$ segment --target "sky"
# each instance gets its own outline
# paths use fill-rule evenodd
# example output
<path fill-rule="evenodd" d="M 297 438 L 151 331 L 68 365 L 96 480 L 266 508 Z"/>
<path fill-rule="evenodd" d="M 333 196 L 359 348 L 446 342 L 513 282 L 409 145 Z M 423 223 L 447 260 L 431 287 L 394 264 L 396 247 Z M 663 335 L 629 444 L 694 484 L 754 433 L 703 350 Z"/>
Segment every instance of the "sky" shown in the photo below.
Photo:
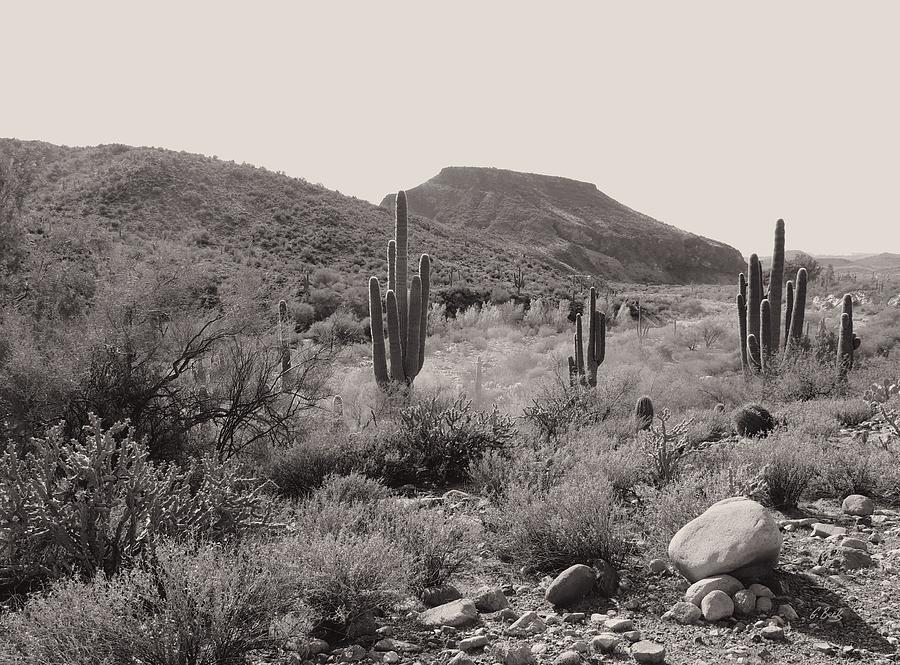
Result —
<path fill-rule="evenodd" d="M 727 242 L 745 253 L 770 253 L 775 219 L 786 219 L 788 248 L 820 253 L 900 251 L 900 2 L 811 0 L 735 2 L 717 0 L 541 2 L 522 0 L 255 2 L 9 2 L 0 7 L 3 94 L 0 98 L 0 135 L 74 146 L 107 143 L 159 146 L 255 164 L 378 203 L 387 193 L 421 184 L 447 166 L 488 166 L 588 180 L 622 203 L 678 227 Z"/>

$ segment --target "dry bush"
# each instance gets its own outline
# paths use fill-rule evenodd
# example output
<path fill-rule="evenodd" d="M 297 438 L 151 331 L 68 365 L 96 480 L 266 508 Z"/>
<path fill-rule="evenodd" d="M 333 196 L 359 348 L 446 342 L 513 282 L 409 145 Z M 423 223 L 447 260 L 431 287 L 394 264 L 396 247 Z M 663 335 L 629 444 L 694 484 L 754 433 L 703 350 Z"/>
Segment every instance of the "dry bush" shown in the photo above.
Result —
<path fill-rule="evenodd" d="M 792 510 L 797 508 L 800 500 L 816 473 L 816 465 L 809 446 L 792 446 L 787 438 L 783 436 L 771 441 L 765 446 L 765 457 L 767 461 L 762 470 L 762 478 L 761 499 L 763 504 L 780 510 Z"/>
<path fill-rule="evenodd" d="M 496 534 L 497 547 L 501 556 L 524 565 L 530 570 L 547 571 L 559 569 L 575 563 L 590 563 L 601 558 L 617 566 L 622 561 L 627 552 L 623 529 L 623 511 L 616 501 L 612 483 L 604 476 L 581 470 L 573 470 L 559 483 L 546 491 L 523 483 L 510 486 L 495 506 L 488 519 L 491 528 Z"/>
<path fill-rule="evenodd" d="M 208 543 L 197 548 L 168 544 L 159 547 L 154 556 L 130 571 L 107 578 L 102 574 L 87 582 L 69 580 L 56 583 L 46 594 L 31 596 L 21 611 L 8 613 L 0 621 L 0 643 L 6 644 L 7 654 L 0 648 L 3 663 L 65 663 L 75 665 L 104 665 L 108 663 L 153 663 L 157 665 L 237 665 L 244 662 L 250 651 L 275 645 L 269 629 L 273 620 L 291 611 L 301 632 L 309 626 L 303 606 L 293 594 L 277 562 L 255 547 L 233 552 Z"/>
<path fill-rule="evenodd" d="M 346 431 L 323 428 L 304 437 L 289 448 L 273 450 L 262 466 L 263 472 L 280 496 L 291 499 L 298 499 L 307 496 L 322 484 L 323 480 L 331 474 L 347 474 L 362 466 L 364 442 L 349 437 Z M 368 434 L 364 432 L 362 439 Z"/>
<path fill-rule="evenodd" d="M 843 427 L 853 427 L 862 423 L 872 418 L 873 414 L 873 410 L 871 405 L 863 399 L 847 399 L 843 400 L 833 400 L 827 406 L 835 420 Z"/>

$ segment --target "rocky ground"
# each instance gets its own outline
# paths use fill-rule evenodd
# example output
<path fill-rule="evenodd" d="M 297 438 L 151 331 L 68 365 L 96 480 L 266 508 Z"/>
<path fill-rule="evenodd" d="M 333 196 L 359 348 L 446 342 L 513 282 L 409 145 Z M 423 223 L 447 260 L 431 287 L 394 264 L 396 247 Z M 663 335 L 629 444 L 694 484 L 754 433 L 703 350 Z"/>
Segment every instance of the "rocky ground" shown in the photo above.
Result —
<path fill-rule="evenodd" d="M 620 571 L 574 567 L 555 579 L 531 580 L 515 575 L 509 567 L 489 559 L 478 562 L 479 578 L 460 585 L 461 592 L 448 588 L 428 599 L 436 607 L 410 606 L 395 616 L 378 618 L 377 633 L 348 645 L 329 645 L 323 641 L 297 643 L 294 650 L 266 660 L 282 663 L 368 662 L 463 665 L 501 663 L 506 665 L 638 662 L 680 664 L 748 663 L 826 663 L 849 660 L 865 663 L 900 663 L 900 512 L 882 508 L 865 517 L 846 514 L 840 505 L 822 502 L 804 507 L 802 516 L 773 514 L 784 538 L 779 565 L 762 585 L 740 590 L 740 582 L 703 581 L 692 586 L 665 560 L 632 560 Z M 698 598 L 711 588 L 719 589 L 703 601 Z M 703 607 L 686 602 L 686 593 Z"/>

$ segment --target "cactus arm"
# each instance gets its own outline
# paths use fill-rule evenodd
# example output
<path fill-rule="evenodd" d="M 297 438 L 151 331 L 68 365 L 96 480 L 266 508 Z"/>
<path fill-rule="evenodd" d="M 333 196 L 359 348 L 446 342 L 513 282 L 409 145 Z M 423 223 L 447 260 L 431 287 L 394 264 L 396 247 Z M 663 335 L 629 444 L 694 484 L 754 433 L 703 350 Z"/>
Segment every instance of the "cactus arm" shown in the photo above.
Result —
<path fill-rule="evenodd" d="M 782 350 L 786 348 L 788 338 L 790 331 L 790 324 L 792 316 L 793 304 L 793 282 L 789 280 L 786 284 L 785 303 L 784 333 L 781 345 Z"/>
<path fill-rule="evenodd" d="M 422 284 L 420 275 L 414 275 L 410 281 L 409 298 L 408 327 L 405 349 L 404 366 L 407 382 L 411 383 L 419 372 L 419 355 L 420 333 L 422 311 Z"/>
<path fill-rule="evenodd" d="M 597 312 L 599 328 L 598 326 L 597 345 L 595 355 L 597 364 L 599 365 L 603 363 L 605 359 L 606 341 L 606 315 L 601 312 Z"/>
<path fill-rule="evenodd" d="M 782 295 L 784 271 L 785 225 L 782 218 L 776 221 L 773 256 L 770 274 L 769 286 L 771 313 L 771 324 L 772 338 L 769 346 L 773 352 L 780 348 L 781 330 Z"/>
<path fill-rule="evenodd" d="M 755 253 L 750 256 L 748 269 L 749 277 L 749 299 L 747 303 L 748 329 L 748 335 L 754 335 L 759 341 L 760 331 L 760 305 L 762 298 L 762 286 L 760 276 L 760 266 L 758 257 Z"/>
<path fill-rule="evenodd" d="M 746 309 L 745 294 L 739 292 L 736 297 L 736 301 L 738 313 L 739 333 L 739 340 L 742 371 L 747 375 L 750 368 L 748 363 L 747 342 L 747 313 Z M 745 287 L 742 291 L 746 291 Z"/>
<path fill-rule="evenodd" d="M 406 341 L 408 337 L 408 210 L 406 193 L 402 190 L 397 193 L 396 202 L 395 238 L 396 244 L 396 294 L 399 319 L 401 345 L 405 365 L 406 349 Z"/>
<path fill-rule="evenodd" d="M 576 366 L 579 377 L 584 377 L 585 373 L 585 367 L 583 341 L 582 322 L 582 314 L 577 314 L 576 319 L 575 348 L 575 354 Z"/>
<path fill-rule="evenodd" d="M 772 354 L 771 350 L 772 330 L 772 322 L 771 305 L 769 299 L 764 299 L 761 304 L 761 310 L 760 314 L 761 324 L 760 351 L 760 358 L 761 370 L 765 372 L 770 369 L 770 365 Z"/>
<path fill-rule="evenodd" d="M 392 238 L 388 243 L 388 279 L 387 290 L 393 291 L 396 293 L 397 284 L 396 283 L 396 260 L 397 256 L 396 247 L 396 241 Z"/>
<path fill-rule="evenodd" d="M 796 284 L 794 290 L 794 302 L 792 310 L 791 323 L 788 341 L 785 350 L 786 357 L 795 349 L 799 347 L 803 332 L 806 299 L 807 281 L 807 272 L 805 268 L 800 268 L 797 273 Z"/>
<path fill-rule="evenodd" d="M 374 276 L 369 279 L 369 303 L 370 325 L 372 337 L 373 367 L 376 381 L 378 385 L 383 386 L 387 384 L 389 380 L 386 361 L 382 307 L 379 280 Z"/>
<path fill-rule="evenodd" d="M 420 257 L 419 270 L 421 285 L 421 320 L 419 333 L 418 366 L 416 373 L 420 372 L 424 365 L 427 331 L 427 326 L 429 310 L 430 282 L 430 258 L 428 254 L 424 254 Z"/>
<path fill-rule="evenodd" d="M 760 346 L 756 335 L 752 334 L 748 334 L 747 341 L 749 359 L 752 366 L 757 371 L 761 369 Z"/>
<path fill-rule="evenodd" d="M 393 382 L 405 382 L 406 378 L 403 366 L 402 349 L 400 342 L 400 330 L 398 306 L 397 299 L 393 290 L 388 290 L 386 294 L 386 303 L 390 365 L 390 377 Z"/>

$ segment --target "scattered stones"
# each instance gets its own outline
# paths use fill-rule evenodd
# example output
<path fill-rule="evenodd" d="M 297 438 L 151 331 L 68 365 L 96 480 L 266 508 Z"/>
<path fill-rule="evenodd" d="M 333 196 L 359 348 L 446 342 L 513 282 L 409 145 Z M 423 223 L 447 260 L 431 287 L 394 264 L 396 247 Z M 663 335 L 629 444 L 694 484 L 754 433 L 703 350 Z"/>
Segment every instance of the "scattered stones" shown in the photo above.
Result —
<path fill-rule="evenodd" d="M 711 592 L 717 590 L 722 591 L 729 596 L 744 588 L 743 584 L 735 578 L 729 575 L 717 575 L 717 576 L 705 578 L 697 581 L 692 584 L 685 593 L 684 599 L 689 602 L 693 603 L 699 607 L 704 597 Z"/>
<path fill-rule="evenodd" d="M 636 662 L 641 663 L 655 664 L 660 663 L 664 663 L 666 652 L 664 646 L 652 641 L 646 640 L 637 643 L 631 648 L 632 655 Z"/>
<path fill-rule="evenodd" d="M 702 599 L 701 608 L 703 616 L 707 621 L 714 622 L 731 617 L 734 613 L 735 607 L 731 598 L 724 592 L 720 590 L 713 590 Z"/>
<path fill-rule="evenodd" d="M 665 620 L 673 621 L 685 625 L 691 625 L 696 623 L 700 620 L 702 613 L 698 606 L 690 602 L 685 601 L 681 601 L 672 606 L 662 617 Z M 753 597 L 754 608 L 755 606 L 755 597 Z"/>
<path fill-rule="evenodd" d="M 473 598 L 476 608 L 479 612 L 489 613 L 496 612 L 508 607 L 509 604 L 506 596 L 501 589 L 486 587 L 482 587 L 475 592 Z"/>
<path fill-rule="evenodd" d="M 875 513 L 875 507 L 873 501 L 864 495 L 854 494 L 846 497 L 842 504 L 842 510 L 845 514 L 857 516 L 869 516 Z"/>
<path fill-rule="evenodd" d="M 847 531 L 846 528 L 824 523 L 816 523 L 812 525 L 812 535 L 816 537 L 825 538 L 837 535 L 846 535 Z"/>
<path fill-rule="evenodd" d="M 561 572 L 551 583 L 546 590 L 545 599 L 553 605 L 560 607 L 566 607 L 577 602 L 591 592 L 597 580 L 597 574 L 594 569 L 583 564 L 576 564 Z"/>
<path fill-rule="evenodd" d="M 782 536 L 777 524 L 766 509 L 760 503 L 741 497 L 733 497 L 715 503 L 701 515 L 683 526 L 671 540 L 668 550 L 669 557 L 682 575 L 692 582 L 723 573 L 730 573 L 746 567 L 769 568 L 777 563 L 782 543 Z"/>
<path fill-rule="evenodd" d="M 618 635 L 611 633 L 601 633 L 593 638 L 591 641 L 591 647 L 595 652 L 604 653 L 609 653 L 615 650 L 620 641 L 620 639 Z"/>
<path fill-rule="evenodd" d="M 458 643 L 458 648 L 463 651 L 470 651 L 482 648 L 488 645 L 488 639 L 486 635 L 477 635 L 472 637 L 461 639 Z"/>
<path fill-rule="evenodd" d="M 412 643 L 390 638 L 384 638 L 375 643 L 374 648 L 377 651 L 386 652 L 390 651 L 403 652 L 417 652 L 422 650 L 420 646 Z"/>
<path fill-rule="evenodd" d="M 757 596 L 753 593 L 752 588 L 737 591 L 734 595 L 733 600 L 735 613 L 741 616 L 750 616 L 756 611 Z"/>
<path fill-rule="evenodd" d="M 426 626 L 434 627 L 443 626 L 461 627 L 477 622 L 478 618 L 478 613 L 473 601 L 469 599 L 458 599 L 427 610 L 420 614 L 420 621 Z"/>

